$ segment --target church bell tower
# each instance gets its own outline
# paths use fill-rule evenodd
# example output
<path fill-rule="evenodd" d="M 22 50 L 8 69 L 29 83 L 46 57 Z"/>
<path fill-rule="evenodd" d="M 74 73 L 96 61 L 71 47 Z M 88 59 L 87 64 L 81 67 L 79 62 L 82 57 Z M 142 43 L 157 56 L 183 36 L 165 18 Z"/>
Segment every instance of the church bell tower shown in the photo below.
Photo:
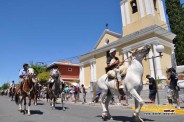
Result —
<path fill-rule="evenodd" d="M 165 13 L 163 0 L 120 0 L 121 10 L 122 19 L 123 27 L 123 36 L 125 36 L 142 29 L 148 27 L 152 25 L 157 25 L 167 30 L 168 30 L 168 25 L 167 25 Z"/>

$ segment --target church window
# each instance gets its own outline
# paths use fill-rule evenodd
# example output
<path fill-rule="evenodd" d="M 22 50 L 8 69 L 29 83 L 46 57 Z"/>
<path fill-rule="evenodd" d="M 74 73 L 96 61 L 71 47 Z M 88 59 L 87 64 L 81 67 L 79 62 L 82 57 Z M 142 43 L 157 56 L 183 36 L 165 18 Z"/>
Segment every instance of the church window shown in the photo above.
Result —
<path fill-rule="evenodd" d="M 105 43 L 106 45 L 109 44 L 109 39 L 107 39 L 109 38 L 105 39 Z"/>
<path fill-rule="evenodd" d="M 136 0 L 131 0 L 130 4 L 131 4 L 132 9 L 132 13 L 136 13 L 138 11 L 137 4 Z"/>

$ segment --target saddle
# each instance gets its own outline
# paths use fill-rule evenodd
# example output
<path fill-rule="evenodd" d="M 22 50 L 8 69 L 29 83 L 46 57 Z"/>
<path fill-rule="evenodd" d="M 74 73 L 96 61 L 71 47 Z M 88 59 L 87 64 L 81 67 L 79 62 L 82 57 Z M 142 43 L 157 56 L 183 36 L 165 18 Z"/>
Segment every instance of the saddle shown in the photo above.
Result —
<path fill-rule="evenodd" d="M 120 73 L 120 74 L 123 78 L 125 76 L 127 72 L 128 66 L 124 65 L 123 65 L 119 67 Z M 108 78 L 114 79 L 115 77 L 116 79 L 116 72 L 113 70 L 109 70 L 107 73 Z"/>

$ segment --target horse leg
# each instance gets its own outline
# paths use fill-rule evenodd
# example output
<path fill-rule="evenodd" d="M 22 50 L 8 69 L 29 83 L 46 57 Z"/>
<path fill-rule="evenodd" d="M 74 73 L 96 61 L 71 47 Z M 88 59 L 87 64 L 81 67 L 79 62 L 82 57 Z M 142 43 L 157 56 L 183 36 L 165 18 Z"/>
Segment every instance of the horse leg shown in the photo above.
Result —
<path fill-rule="evenodd" d="M 29 98 L 28 109 L 28 115 L 30 116 L 31 115 L 30 110 L 31 102 L 31 98 Z"/>
<path fill-rule="evenodd" d="M 34 95 L 34 104 L 36 107 L 37 103 L 37 95 Z"/>
<path fill-rule="evenodd" d="M 133 114 L 133 119 L 137 122 L 144 122 L 139 116 L 140 110 L 142 107 L 144 103 L 143 99 L 141 98 L 138 92 L 134 89 L 133 88 L 130 92 L 130 93 L 135 99 L 135 110 Z"/>
<path fill-rule="evenodd" d="M 19 111 L 22 112 L 22 107 L 23 97 L 19 96 L 18 95 L 18 99 L 17 97 L 19 104 Z"/>
<path fill-rule="evenodd" d="M 24 109 L 23 114 L 26 114 L 26 97 L 22 99 L 24 99 Z"/>
<path fill-rule="evenodd" d="M 107 116 L 107 109 L 105 103 L 105 99 L 107 95 L 108 90 L 103 90 L 101 94 L 100 101 L 103 111 L 102 112 L 102 118 L 105 120 Z"/>
<path fill-rule="evenodd" d="M 109 104 L 113 96 L 110 92 L 108 95 L 107 93 L 107 97 L 105 101 L 105 104 L 107 112 L 107 118 L 112 120 L 113 119 L 111 115 L 110 114 L 108 106 L 109 108 Z"/>
<path fill-rule="evenodd" d="M 65 97 L 65 93 L 62 93 L 61 95 L 61 99 L 62 107 L 63 111 L 65 111 L 64 102 Z"/>

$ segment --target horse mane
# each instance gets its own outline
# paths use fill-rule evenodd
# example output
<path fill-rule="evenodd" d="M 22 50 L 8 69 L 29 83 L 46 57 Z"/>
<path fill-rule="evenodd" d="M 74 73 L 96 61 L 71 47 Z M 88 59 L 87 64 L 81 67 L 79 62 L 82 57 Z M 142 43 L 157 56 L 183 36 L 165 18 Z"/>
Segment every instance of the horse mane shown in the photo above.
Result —
<path fill-rule="evenodd" d="M 31 88 L 31 86 L 32 82 L 30 78 L 27 78 L 24 83 L 23 86 L 23 91 L 27 93 L 28 92 L 30 92 Z"/>

